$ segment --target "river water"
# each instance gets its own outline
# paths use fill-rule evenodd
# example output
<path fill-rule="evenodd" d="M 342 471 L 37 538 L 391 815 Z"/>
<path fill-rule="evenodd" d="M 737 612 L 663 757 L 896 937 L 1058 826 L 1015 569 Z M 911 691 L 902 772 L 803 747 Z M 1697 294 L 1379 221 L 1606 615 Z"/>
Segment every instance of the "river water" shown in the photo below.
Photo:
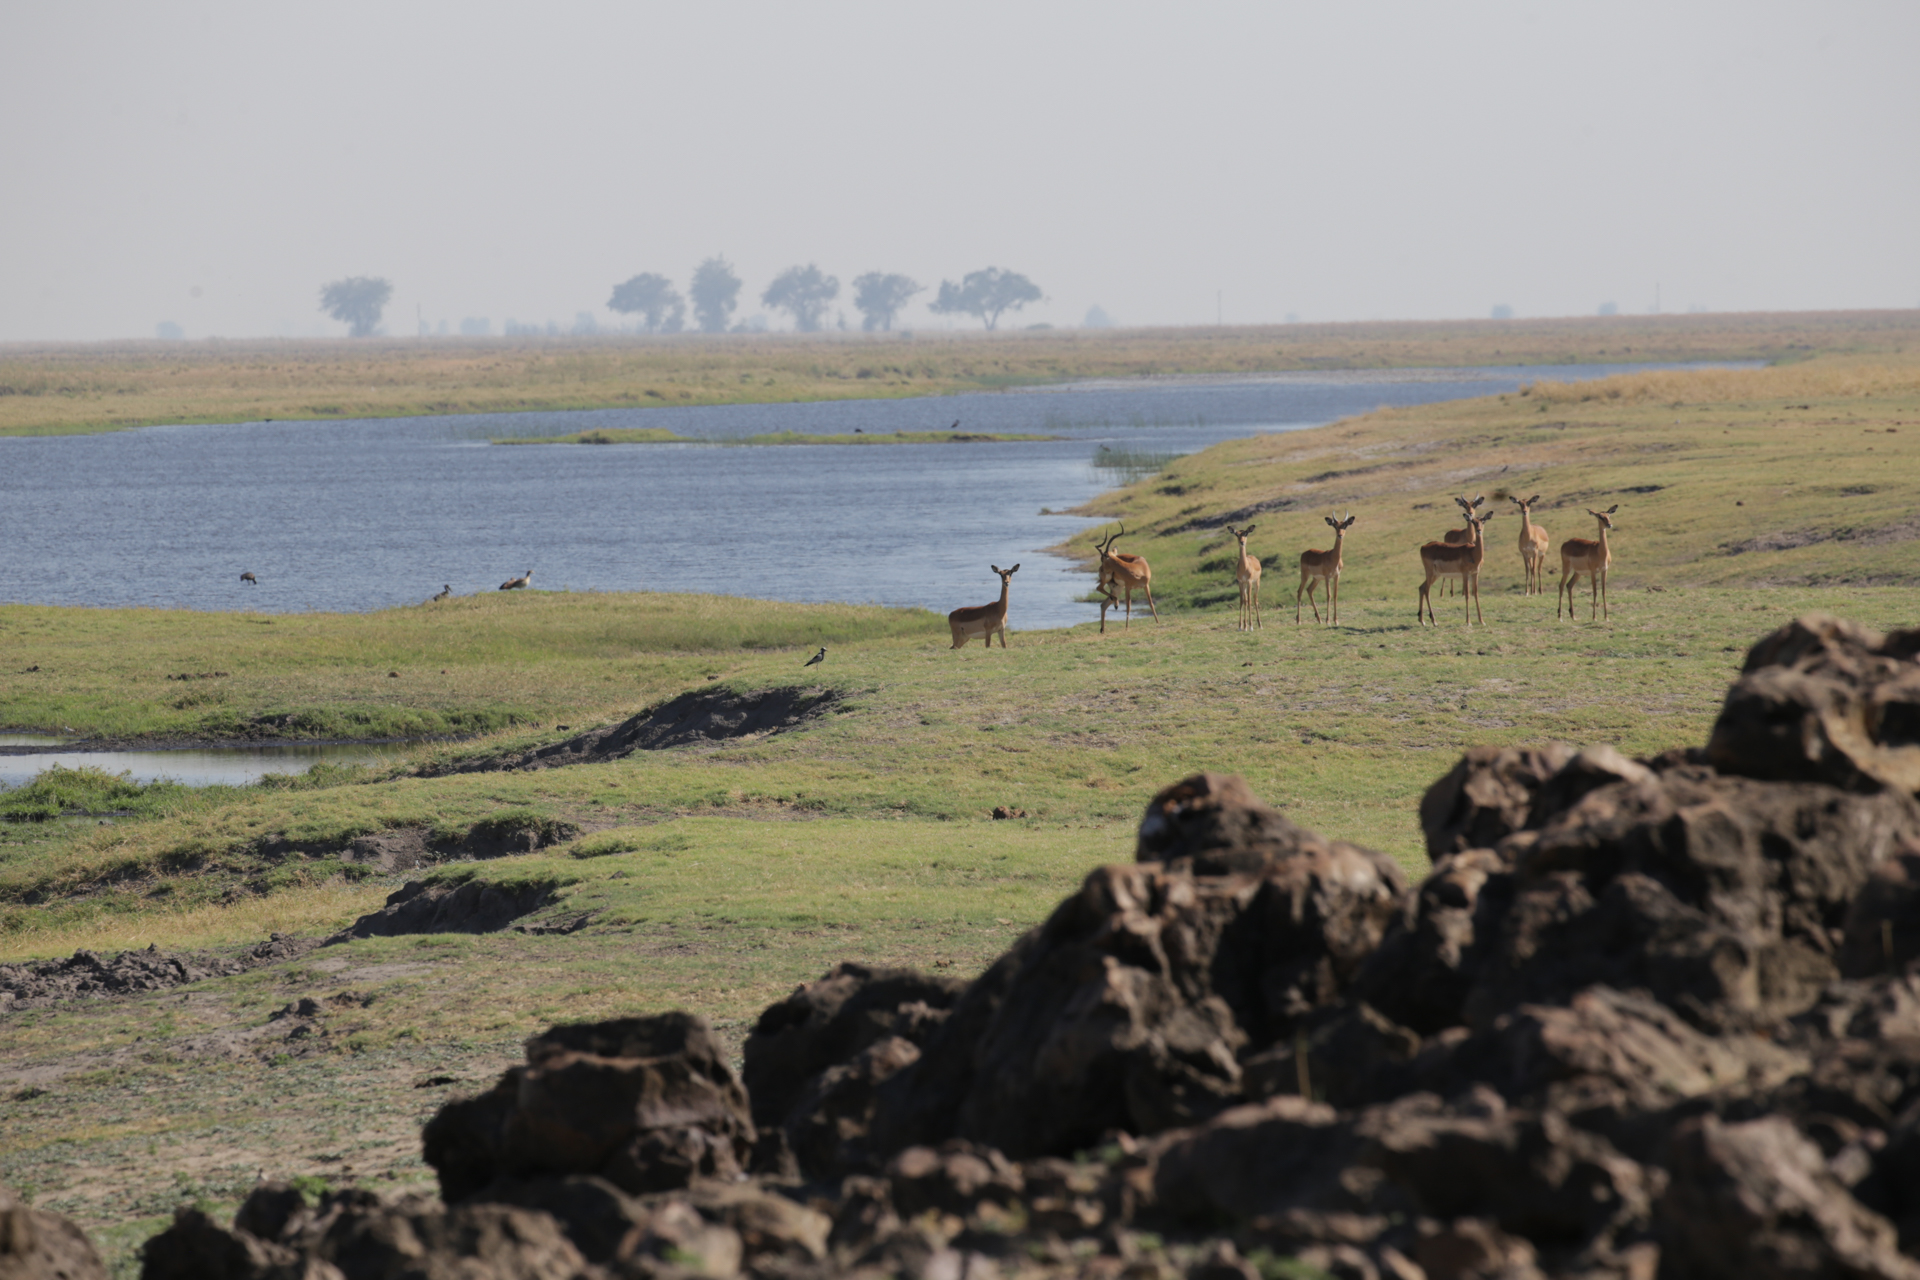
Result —
<path fill-rule="evenodd" d="M 4 602 L 259 611 L 361 611 L 421 602 L 448 584 L 458 594 L 489 590 L 531 568 L 536 589 L 690 591 L 790 600 L 920 605 L 941 613 L 998 595 L 989 564 L 1022 564 L 1009 611 L 1014 630 L 1070 625 L 1098 616 L 1083 602 L 1093 578 L 1043 551 L 1094 521 L 1055 515 L 1138 475 L 1120 462 L 1191 452 L 1232 437 L 1313 426 L 1371 409 L 1507 392 L 1534 378 L 1582 379 L 1647 367 L 1590 365 L 1088 382 L 1044 389 L 905 400 L 159 427 L 83 436 L 0 438 L 0 545 L 8 550 Z M 727 447 L 725 439 L 780 430 L 817 434 L 945 429 L 957 420 L 964 431 L 1055 433 L 1055 442 L 951 445 Z M 714 444 L 491 446 L 490 437 L 558 435 L 608 425 L 661 427 Z"/>

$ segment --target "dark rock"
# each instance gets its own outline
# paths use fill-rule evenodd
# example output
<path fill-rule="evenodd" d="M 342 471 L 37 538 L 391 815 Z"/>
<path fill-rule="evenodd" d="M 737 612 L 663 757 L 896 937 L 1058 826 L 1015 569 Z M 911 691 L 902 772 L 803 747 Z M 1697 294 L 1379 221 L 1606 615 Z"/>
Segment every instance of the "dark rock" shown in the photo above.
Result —
<path fill-rule="evenodd" d="M 222 1228 L 199 1209 L 187 1205 L 177 1209 L 171 1227 L 149 1239 L 143 1247 L 142 1280 L 303 1280 L 312 1272 L 301 1266 L 301 1253 L 287 1246 L 260 1239 L 243 1230 Z M 315 1280 L 328 1275 L 328 1271 L 318 1271 Z"/>
<path fill-rule="evenodd" d="M 0 1276 L 8 1280 L 107 1280 L 107 1270 L 82 1229 L 62 1215 L 29 1207 L 7 1189 L 0 1186 Z"/>
<path fill-rule="evenodd" d="M 756 1136 L 743 1091 L 705 1020 L 683 1013 L 557 1027 L 528 1042 L 528 1065 L 510 1070 L 490 1093 L 448 1104 L 429 1122 L 423 1134 L 426 1159 L 440 1176 L 443 1196 L 452 1204 L 472 1196 L 495 1179 L 594 1173 L 633 1195 L 685 1186 L 696 1177 L 737 1177 L 749 1161 Z"/>
<path fill-rule="evenodd" d="M 955 1139 L 935 1148 L 912 1147 L 897 1154 L 885 1168 L 896 1212 L 910 1218 L 931 1210 L 966 1218 L 978 1212 L 983 1202 L 1005 1207 L 1017 1201 L 1025 1186 L 1020 1170 L 998 1151 Z"/>
<path fill-rule="evenodd" d="M 299 1189 L 284 1182 L 269 1182 L 253 1188 L 236 1213 L 234 1223 L 235 1230 L 265 1241 L 275 1241 L 299 1231 L 309 1218 L 309 1208 L 305 1196 Z"/>
<path fill-rule="evenodd" d="M 1304 832 L 1249 796 L 1240 780 L 1202 774 L 1156 796 L 1142 824 L 1141 853 L 1165 852 L 1173 861 L 1103 868 L 961 998 L 947 1024 L 927 1042 L 922 1060 L 881 1085 L 873 1135 L 880 1153 L 958 1136 L 1017 1155 L 1066 1154 L 1092 1146 L 1108 1130 L 1144 1134 L 1193 1123 L 1242 1100 L 1240 1054 L 1288 1035 L 1302 1017 L 1336 1002 L 1355 969 L 1377 943 L 1405 888 L 1398 869 L 1382 855 Z"/>
<path fill-rule="evenodd" d="M 1540 786 L 1561 769 L 1574 754 L 1573 749 L 1560 743 L 1538 748 L 1471 748 L 1450 772 L 1426 790 L 1418 810 L 1429 858 L 1437 863 L 1447 855 L 1469 848 L 1491 847 L 1507 836 L 1528 826 Z"/>
<path fill-rule="evenodd" d="M 529 881 L 506 885 L 471 879 L 461 883 L 410 881 L 390 895 L 381 911 L 362 916 L 346 929 L 326 940 L 326 946 L 361 938 L 449 932 L 479 933 L 503 930 L 515 921 L 552 903 L 555 881 Z"/>
<path fill-rule="evenodd" d="M 959 980 L 926 976 L 909 970 L 879 969 L 845 962 L 763 1012 L 743 1045 L 743 1081 L 750 1095 L 756 1125 L 781 1126 L 813 1079 L 828 1068 L 846 1062 L 878 1040 L 896 1036 L 920 1046 L 942 1021 L 966 984 Z"/>
<path fill-rule="evenodd" d="M 909 1039 L 890 1036 L 865 1047 L 850 1060 L 819 1073 L 795 1105 L 784 1131 L 800 1169 L 815 1177 L 836 1177 L 870 1168 L 873 1164 L 868 1138 L 880 1083 L 917 1061 L 922 1053 Z"/>
<path fill-rule="evenodd" d="M 614 1260 L 629 1237 L 647 1227 L 651 1217 L 641 1203 L 604 1179 L 584 1174 L 555 1178 L 495 1180 L 472 1198 L 472 1202 L 508 1205 L 547 1214 L 557 1222 L 575 1248 L 590 1262 L 606 1263 Z"/>
<path fill-rule="evenodd" d="M 1898 1277 L 1904 1280 L 1920 1279 L 1920 1263 L 1900 1255 L 1894 1226 L 1856 1201 L 1828 1168 L 1819 1148 L 1783 1117 L 1770 1117 L 1729 1125 L 1710 1115 L 1682 1124 L 1674 1134 L 1666 1164 L 1670 1180 L 1655 1209 L 1662 1248 L 1662 1275 L 1683 1279 L 1737 1275 Z"/>
<path fill-rule="evenodd" d="M 1899 971 L 1920 957 L 1920 845 L 1909 843 L 1875 867 L 1847 910 L 1838 961 L 1843 977 L 1860 978 Z"/>
<path fill-rule="evenodd" d="M 1920 648 L 1920 631 L 1898 631 L 1884 635 L 1826 615 L 1811 613 L 1761 639 L 1748 654 L 1741 676 L 1729 691 L 1706 748 L 1707 760 L 1723 772 L 1772 781 L 1816 781 L 1853 791 L 1872 792 L 1884 787 L 1910 794 L 1920 790 L 1920 666 L 1913 661 Z"/>

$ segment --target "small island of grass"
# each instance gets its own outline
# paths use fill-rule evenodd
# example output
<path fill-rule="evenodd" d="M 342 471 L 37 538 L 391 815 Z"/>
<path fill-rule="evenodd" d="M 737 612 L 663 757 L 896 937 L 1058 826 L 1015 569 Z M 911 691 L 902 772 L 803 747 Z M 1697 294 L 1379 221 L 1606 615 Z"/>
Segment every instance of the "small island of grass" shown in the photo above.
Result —
<path fill-rule="evenodd" d="M 665 428 L 597 428 L 564 436 L 495 438 L 493 444 L 715 444 L 733 446 L 780 445 L 848 445 L 929 444 L 1050 441 L 1065 438 L 1053 435 L 946 431 L 897 431 L 890 433 L 812 434 L 788 431 L 735 438 L 708 439 L 680 436 Z"/>

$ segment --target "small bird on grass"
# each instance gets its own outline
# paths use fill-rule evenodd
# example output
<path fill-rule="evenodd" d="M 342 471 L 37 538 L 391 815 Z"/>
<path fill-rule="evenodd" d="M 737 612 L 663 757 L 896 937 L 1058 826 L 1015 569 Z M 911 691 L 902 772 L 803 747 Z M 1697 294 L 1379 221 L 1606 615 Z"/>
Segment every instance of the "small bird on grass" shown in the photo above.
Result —
<path fill-rule="evenodd" d="M 449 598 L 451 594 L 450 584 L 443 585 L 443 591 L 433 596 L 432 600 L 436 602 Z"/>
<path fill-rule="evenodd" d="M 809 667 L 823 662 L 827 651 L 825 647 L 821 647 L 818 652 L 803 665 L 803 667 Z"/>
<path fill-rule="evenodd" d="M 245 571 L 239 576 L 242 582 L 258 585 L 258 580 L 254 573 L 250 571 Z"/>

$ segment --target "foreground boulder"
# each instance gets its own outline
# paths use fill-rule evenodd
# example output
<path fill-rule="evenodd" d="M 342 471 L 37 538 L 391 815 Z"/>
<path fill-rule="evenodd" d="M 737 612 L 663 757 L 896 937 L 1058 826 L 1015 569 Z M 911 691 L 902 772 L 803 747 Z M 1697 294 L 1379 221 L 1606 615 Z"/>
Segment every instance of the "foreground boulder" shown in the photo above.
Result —
<path fill-rule="evenodd" d="M 29 1207 L 5 1187 L 0 1187 L 0 1280 L 106 1280 L 108 1272 L 82 1229 L 62 1215 Z"/>
<path fill-rule="evenodd" d="M 437 1174 L 447 1203 L 466 1201 L 498 1177 L 517 1178 L 593 1174 L 632 1194 L 687 1186 L 697 1177 L 738 1177 L 750 1163 L 755 1134 L 745 1094 L 705 1019 L 681 1012 L 650 1017 L 558 1026 L 528 1041 L 526 1066 L 510 1068 L 489 1093 L 445 1105 L 424 1129 L 424 1157 Z"/>

